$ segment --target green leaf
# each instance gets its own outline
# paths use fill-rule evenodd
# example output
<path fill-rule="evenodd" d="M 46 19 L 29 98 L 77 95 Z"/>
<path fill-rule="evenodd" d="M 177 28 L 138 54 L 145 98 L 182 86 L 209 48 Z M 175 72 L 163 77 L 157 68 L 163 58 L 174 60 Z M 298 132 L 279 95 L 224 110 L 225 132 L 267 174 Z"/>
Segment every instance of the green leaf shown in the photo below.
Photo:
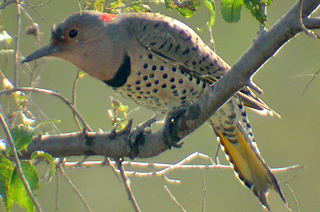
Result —
<path fill-rule="evenodd" d="M 4 204 L 6 211 L 9 211 L 13 203 L 13 200 L 11 196 L 9 191 L 10 187 L 12 172 L 13 174 L 14 167 L 10 160 L 3 156 L 0 156 L 0 195 Z"/>
<path fill-rule="evenodd" d="M 118 109 L 120 112 L 125 113 L 127 112 L 128 106 L 129 105 L 123 105 L 121 104 Z"/>
<path fill-rule="evenodd" d="M 175 9 L 183 16 L 188 18 L 191 17 L 200 6 L 200 2 L 197 0 L 191 0 L 187 3 L 190 3 L 185 7 L 179 7 L 171 0 L 164 0 L 165 6 L 169 9 Z M 181 2 L 183 2 L 182 0 Z"/>
<path fill-rule="evenodd" d="M 13 93 L 15 101 L 17 105 L 20 109 L 25 107 L 28 103 L 28 97 L 23 94 L 24 93 L 19 92 L 15 92 Z"/>
<path fill-rule="evenodd" d="M 164 0 L 165 6 L 169 9 L 171 10 L 176 8 L 176 5 L 172 2 L 174 1 L 168 0 Z"/>
<path fill-rule="evenodd" d="M 31 158 L 31 159 L 44 158 L 46 159 L 50 166 L 49 174 L 48 179 L 47 183 L 48 182 L 52 179 L 52 178 L 55 172 L 56 168 L 53 157 L 49 154 L 42 151 L 36 151 L 32 153 Z"/>
<path fill-rule="evenodd" d="M 221 3 L 221 12 L 223 16 L 224 20 L 230 23 L 239 21 L 240 19 L 240 14 L 243 3 L 243 0 L 222 0 Z"/>
<path fill-rule="evenodd" d="M 120 8 L 124 8 L 125 6 L 125 5 L 122 0 L 118 0 L 118 1 L 111 2 L 109 6 L 109 9 L 111 9 L 107 12 L 113 13 L 113 14 L 117 12 Z"/>
<path fill-rule="evenodd" d="M 131 8 L 129 9 L 135 12 L 150 12 L 151 10 L 149 6 L 140 1 L 135 1 L 130 4 L 132 6 L 128 7 Z"/>
<path fill-rule="evenodd" d="M 270 0 L 244 0 L 245 5 L 247 9 L 252 15 L 254 17 L 258 20 L 261 25 L 265 26 L 266 24 L 266 20 L 267 16 L 261 12 L 260 6 L 265 5 L 265 6 L 270 5 L 271 5 L 272 1 Z"/>
<path fill-rule="evenodd" d="M 187 6 L 189 7 L 185 7 L 181 8 L 177 7 L 177 11 L 183 16 L 188 18 L 191 17 L 200 6 L 200 2 L 198 0 L 194 0 Z"/>
<path fill-rule="evenodd" d="M 208 9 L 209 13 L 209 22 L 208 20 L 207 25 L 203 28 L 202 29 L 198 28 L 199 32 L 200 31 L 207 29 L 207 28 L 212 26 L 214 25 L 215 17 L 215 9 L 214 0 L 201 0 L 201 1 L 205 6 Z"/>
<path fill-rule="evenodd" d="M 28 125 L 19 125 L 14 127 L 10 130 L 16 149 L 19 150 L 25 148 L 31 141 L 34 134 L 35 128 L 32 127 Z M 7 148 L 7 151 L 10 155 L 10 151 L 9 148 Z"/>
<path fill-rule="evenodd" d="M 13 200 L 19 205 L 28 211 L 33 211 L 36 209 L 35 208 L 32 201 L 28 195 L 22 182 L 18 174 L 15 169 L 13 172 L 11 179 L 10 192 L 11 195 Z M 35 168 L 31 163 L 27 162 L 22 162 L 21 165 L 22 170 L 25 177 L 32 191 L 33 192 L 38 190 L 39 188 L 39 181 L 36 169 Z"/>
<path fill-rule="evenodd" d="M 85 10 L 93 10 L 102 12 L 104 9 L 104 1 L 106 0 L 99 0 L 91 1 L 85 0 L 81 0 L 81 4 L 82 3 L 80 6 L 81 9 L 81 5 L 83 6 Z M 80 0 L 79 3 L 80 5 Z"/>

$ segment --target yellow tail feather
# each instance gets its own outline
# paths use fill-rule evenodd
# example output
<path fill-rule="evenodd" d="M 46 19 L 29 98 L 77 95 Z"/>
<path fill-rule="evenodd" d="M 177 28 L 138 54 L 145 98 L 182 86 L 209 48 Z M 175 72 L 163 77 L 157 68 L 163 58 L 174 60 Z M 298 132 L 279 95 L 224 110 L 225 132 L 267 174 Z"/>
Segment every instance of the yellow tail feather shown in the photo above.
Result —
<path fill-rule="evenodd" d="M 241 126 L 240 123 L 236 123 L 235 132 L 236 138 L 229 139 L 222 133 L 216 130 L 215 131 L 218 136 L 229 161 L 232 165 L 237 176 L 248 188 L 252 189 L 254 193 L 258 198 L 263 205 L 270 211 L 270 208 L 267 201 L 267 197 L 269 188 L 272 188 L 277 191 L 284 202 L 287 205 L 286 199 L 284 197 L 281 191 L 277 181 L 270 169 L 262 158 L 256 145 L 247 135 L 247 134 Z"/>

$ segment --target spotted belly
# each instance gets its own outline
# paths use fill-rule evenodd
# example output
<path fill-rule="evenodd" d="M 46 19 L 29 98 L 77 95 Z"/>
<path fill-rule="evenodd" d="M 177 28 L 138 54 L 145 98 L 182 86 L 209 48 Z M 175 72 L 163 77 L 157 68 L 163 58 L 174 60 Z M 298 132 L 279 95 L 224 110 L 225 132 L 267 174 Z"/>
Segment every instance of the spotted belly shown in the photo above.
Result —
<path fill-rule="evenodd" d="M 188 102 L 192 102 L 198 99 L 207 89 L 209 84 L 205 81 L 198 77 L 193 76 L 181 69 L 178 65 L 176 67 L 170 63 L 163 60 L 151 52 L 145 55 L 141 54 L 136 58 L 132 58 L 131 69 L 130 75 L 124 85 L 115 89 L 115 90 L 123 95 L 123 96 L 131 99 L 139 105 L 141 105 L 153 110 L 157 113 L 167 113 L 173 109 L 182 105 Z"/>

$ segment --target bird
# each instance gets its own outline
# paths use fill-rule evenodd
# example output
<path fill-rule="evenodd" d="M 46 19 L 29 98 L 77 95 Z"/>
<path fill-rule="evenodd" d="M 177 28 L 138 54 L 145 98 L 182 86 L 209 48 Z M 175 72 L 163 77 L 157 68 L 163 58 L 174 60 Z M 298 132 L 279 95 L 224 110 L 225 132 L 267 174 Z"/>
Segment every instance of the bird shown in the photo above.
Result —
<path fill-rule="evenodd" d="M 50 43 L 32 53 L 23 59 L 22 63 L 28 62 L 44 57 L 54 57 L 67 60 L 89 75 L 103 82 L 125 97 L 131 99 L 137 104 L 153 111 L 160 119 L 171 111 L 182 106 L 195 101 L 205 93 L 210 85 L 217 82 L 231 67 L 202 41 L 200 37 L 187 25 L 175 19 L 160 14 L 148 12 L 142 13 L 132 13 L 112 14 L 93 11 L 81 11 L 72 14 L 60 23 L 52 26 Z M 274 189 L 279 195 L 285 204 L 288 205 L 277 180 L 262 157 L 255 141 L 250 123 L 247 116 L 245 106 L 258 111 L 272 114 L 273 112 L 266 104 L 253 93 L 249 87 L 245 87 L 230 98 L 207 122 L 213 129 L 236 175 L 245 186 L 252 190 L 264 208 L 270 211 L 270 207 L 266 198 L 270 189 Z"/>

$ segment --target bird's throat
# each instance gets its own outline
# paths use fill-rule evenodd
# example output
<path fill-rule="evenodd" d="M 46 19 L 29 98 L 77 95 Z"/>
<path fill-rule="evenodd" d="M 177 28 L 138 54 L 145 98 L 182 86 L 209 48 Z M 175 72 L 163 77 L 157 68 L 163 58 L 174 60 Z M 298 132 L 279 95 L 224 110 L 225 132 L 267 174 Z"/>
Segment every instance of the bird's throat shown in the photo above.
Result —
<path fill-rule="evenodd" d="M 104 81 L 106 84 L 114 88 L 118 88 L 122 86 L 126 83 L 129 76 L 130 76 L 131 70 L 131 60 L 130 58 L 126 53 L 123 60 L 123 62 L 120 66 L 118 70 L 112 79 Z"/>

